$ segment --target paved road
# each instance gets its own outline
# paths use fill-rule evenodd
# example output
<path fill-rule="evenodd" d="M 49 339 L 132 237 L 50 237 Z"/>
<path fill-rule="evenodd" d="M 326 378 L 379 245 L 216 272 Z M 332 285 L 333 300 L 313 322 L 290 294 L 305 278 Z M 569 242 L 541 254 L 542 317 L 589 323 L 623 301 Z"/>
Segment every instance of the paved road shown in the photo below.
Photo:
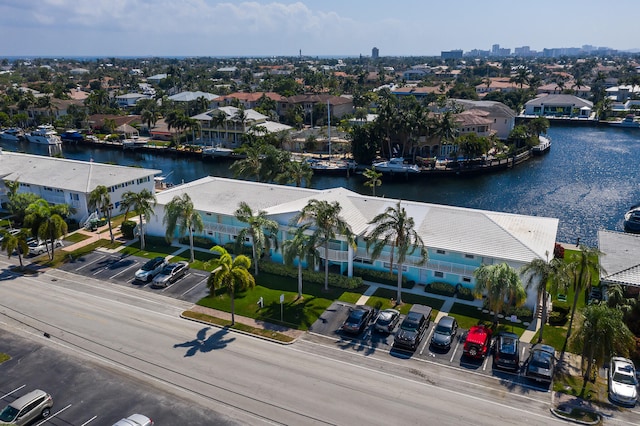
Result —
<path fill-rule="evenodd" d="M 341 348 L 314 341 L 313 336 L 292 346 L 284 346 L 181 319 L 177 315 L 190 304 L 155 293 L 138 291 L 61 271 L 48 271 L 37 277 L 14 277 L 5 271 L 0 277 L 0 326 L 35 338 L 129 374 L 133 377 L 151 382 L 242 424 L 477 424 L 510 425 L 515 423 L 540 424 L 563 423 L 549 415 L 549 394 L 525 389 L 499 385 L 499 379 L 471 373 L 465 375 L 456 369 L 417 359 L 390 358 L 386 353 L 368 353 L 351 345 Z M 50 335 L 49 340 L 41 337 L 45 331 Z"/>

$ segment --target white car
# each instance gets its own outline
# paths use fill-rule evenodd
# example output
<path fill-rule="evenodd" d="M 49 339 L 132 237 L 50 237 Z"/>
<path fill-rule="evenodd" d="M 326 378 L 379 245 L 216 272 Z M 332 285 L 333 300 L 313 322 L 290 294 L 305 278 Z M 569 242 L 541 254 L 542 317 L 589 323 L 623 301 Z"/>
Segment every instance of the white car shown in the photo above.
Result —
<path fill-rule="evenodd" d="M 44 241 L 40 240 L 35 240 L 27 244 L 29 247 L 29 253 L 34 255 L 38 255 L 47 252 L 47 250 L 51 250 L 51 240 Z M 54 244 L 56 248 L 64 246 L 61 240 L 55 240 Z"/>
<path fill-rule="evenodd" d="M 634 365 L 631 360 L 621 357 L 612 357 L 610 363 L 608 378 L 609 396 L 611 400 L 620 404 L 631 406 L 635 406 L 637 399 L 637 388 L 638 384 Z"/>
<path fill-rule="evenodd" d="M 133 414 L 128 417 L 120 420 L 112 426 L 153 426 L 154 422 L 146 416 L 139 414 Z"/>
<path fill-rule="evenodd" d="M 161 272 L 167 264 L 165 257 L 160 256 L 149 260 L 139 269 L 135 273 L 135 281 L 145 282 L 149 282 Z"/>

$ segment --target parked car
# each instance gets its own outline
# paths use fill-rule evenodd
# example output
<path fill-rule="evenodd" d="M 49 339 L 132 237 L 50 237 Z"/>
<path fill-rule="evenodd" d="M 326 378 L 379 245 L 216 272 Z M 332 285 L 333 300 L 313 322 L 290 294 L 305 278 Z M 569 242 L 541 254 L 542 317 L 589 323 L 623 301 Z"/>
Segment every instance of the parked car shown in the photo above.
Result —
<path fill-rule="evenodd" d="M 394 338 L 394 346 L 408 349 L 412 351 L 415 351 L 419 345 L 429 325 L 432 308 L 427 306 L 414 304 L 411 309 L 402 322 L 399 329 Z"/>
<path fill-rule="evenodd" d="M 350 309 L 350 314 L 344 322 L 341 328 L 343 331 L 352 334 L 358 334 L 362 332 L 371 319 L 373 315 L 373 308 L 369 306 L 363 305 L 359 305 L 355 307 Z"/>
<path fill-rule="evenodd" d="M 120 420 L 112 426 L 153 426 L 154 422 L 146 416 L 139 414 L 133 414 L 128 417 Z"/>
<path fill-rule="evenodd" d="M 531 349 L 524 368 L 525 377 L 529 378 L 538 382 L 547 383 L 551 383 L 554 374 L 555 366 L 555 348 L 549 345 L 535 344 Z"/>
<path fill-rule="evenodd" d="M 375 323 L 375 329 L 380 332 L 387 333 L 392 333 L 399 321 L 400 317 L 400 312 L 395 309 L 385 309 L 379 313 Z"/>
<path fill-rule="evenodd" d="M 483 325 L 477 325 L 471 327 L 467 334 L 462 354 L 472 358 L 481 359 L 486 357 L 490 350 L 491 336 L 492 334 L 491 329 Z"/>
<path fill-rule="evenodd" d="M 135 276 L 134 280 L 144 282 L 150 282 L 153 278 L 159 274 L 168 263 L 165 257 L 160 256 L 152 259 L 148 261 L 139 269 L 135 272 Z"/>
<path fill-rule="evenodd" d="M 154 277 L 153 282 L 153 287 L 167 287 L 172 284 L 180 278 L 186 275 L 186 274 L 189 269 L 189 263 L 186 261 L 180 261 L 175 263 L 171 263 L 165 266 L 159 274 Z"/>
<path fill-rule="evenodd" d="M 517 334 L 506 332 L 501 332 L 496 337 L 494 345 L 493 358 L 493 364 L 494 368 L 499 368 L 518 371 L 520 367 L 520 355 L 519 338 Z"/>
<path fill-rule="evenodd" d="M 440 319 L 435 327 L 431 341 L 432 346 L 446 350 L 450 348 L 452 342 L 457 333 L 458 327 L 456 319 L 450 316 L 445 316 Z"/>
<path fill-rule="evenodd" d="M 40 417 L 47 418 L 50 414 L 50 410 L 53 405 L 52 397 L 47 393 L 38 389 L 25 394 L 6 406 L 0 413 L 0 423 L 11 425 L 25 425 Z"/>
<path fill-rule="evenodd" d="M 631 360 L 621 357 L 612 357 L 610 361 L 610 366 L 608 374 L 608 386 L 609 396 L 612 401 L 623 405 L 634 406 L 636 403 L 638 395 L 637 390 L 638 384 L 635 367 Z"/>
<path fill-rule="evenodd" d="M 40 240 L 33 240 L 28 243 L 29 250 L 29 254 L 38 255 L 47 252 L 47 250 L 51 250 L 51 240 L 44 241 Z M 64 246 L 61 240 L 55 240 L 54 245 L 56 248 Z"/>

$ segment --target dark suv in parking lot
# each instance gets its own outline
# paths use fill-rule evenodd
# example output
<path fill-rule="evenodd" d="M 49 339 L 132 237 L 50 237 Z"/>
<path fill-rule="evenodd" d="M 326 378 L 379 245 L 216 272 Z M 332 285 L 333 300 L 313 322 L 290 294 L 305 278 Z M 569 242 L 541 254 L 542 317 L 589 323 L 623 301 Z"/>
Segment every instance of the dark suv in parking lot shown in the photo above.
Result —
<path fill-rule="evenodd" d="M 496 368 L 500 368 L 518 371 L 520 366 L 519 345 L 519 338 L 515 333 L 503 332 L 497 335 L 494 343 L 493 362 L 493 366 Z"/>
<path fill-rule="evenodd" d="M 408 349 L 412 351 L 415 351 L 419 345 L 429 325 L 432 308 L 427 306 L 414 304 L 411 309 L 402 322 L 398 331 L 394 339 L 394 346 Z"/>
<path fill-rule="evenodd" d="M 345 321 L 342 326 L 342 331 L 353 334 L 360 334 L 372 318 L 374 313 L 372 307 L 364 305 L 360 305 L 350 309 L 350 313 L 348 317 Z"/>

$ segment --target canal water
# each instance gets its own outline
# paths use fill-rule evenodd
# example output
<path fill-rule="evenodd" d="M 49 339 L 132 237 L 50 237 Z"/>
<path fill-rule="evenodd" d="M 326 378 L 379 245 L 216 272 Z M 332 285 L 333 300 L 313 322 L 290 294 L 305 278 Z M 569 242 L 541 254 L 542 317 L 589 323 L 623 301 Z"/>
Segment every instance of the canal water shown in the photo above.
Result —
<path fill-rule="evenodd" d="M 597 230 L 602 229 L 622 231 L 622 217 L 630 206 L 640 203 L 640 130 L 602 127 L 568 127 L 553 125 L 547 132 L 552 141 L 551 152 L 541 157 L 536 157 L 510 170 L 475 177 L 421 177 L 411 180 L 383 178 L 382 185 L 376 189 L 376 194 L 387 197 L 464 207 L 539 216 L 559 218 L 558 241 L 573 243 L 580 237 L 582 243 L 597 247 Z M 61 152 L 65 158 L 159 169 L 169 183 L 177 184 L 194 180 L 209 175 L 232 178 L 229 168 L 230 162 L 223 160 L 202 160 L 198 158 L 163 155 L 136 151 L 78 145 L 64 145 Z M 363 177 L 357 176 L 314 176 L 311 187 L 319 189 L 341 186 L 362 194 L 371 194 L 371 189 L 363 185 Z M 41 145 L 0 141 L 0 145 L 7 151 L 19 151 L 49 156 L 49 148 Z"/>

